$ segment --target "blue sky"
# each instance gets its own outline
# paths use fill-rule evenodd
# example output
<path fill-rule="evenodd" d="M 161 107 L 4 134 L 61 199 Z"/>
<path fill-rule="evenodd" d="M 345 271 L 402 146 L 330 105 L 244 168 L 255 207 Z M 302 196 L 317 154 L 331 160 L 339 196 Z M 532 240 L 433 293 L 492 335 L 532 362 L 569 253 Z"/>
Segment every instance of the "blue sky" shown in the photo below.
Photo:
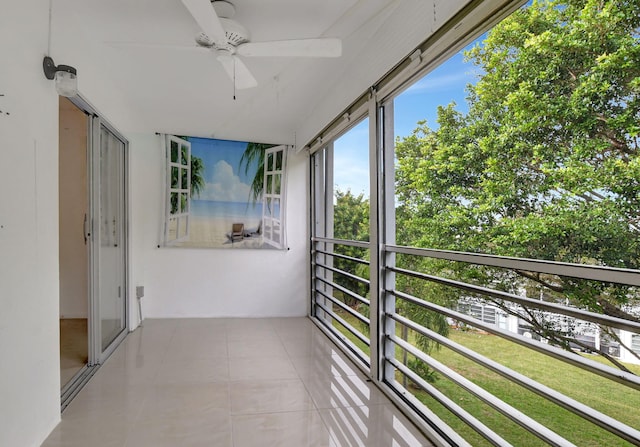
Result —
<path fill-rule="evenodd" d="M 253 163 L 247 175 L 239 167 L 240 159 L 248 144 L 244 142 L 210 139 L 190 137 L 192 156 L 197 156 L 203 160 L 205 167 L 204 171 L 205 187 L 200 196 L 194 197 L 194 200 L 207 200 L 231 202 L 245 202 L 249 199 L 250 185 L 257 169 L 257 163 Z"/>
<path fill-rule="evenodd" d="M 476 81 L 477 68 L 469 63 L 464 63 L 462 52 L 459 52 L 410 87 L 394 99 L 394 124 L 396 137 L 408 136 L 416 127 L 418 121 L 426 120 L 429 127 L 436 128 L 436 110 L 438 105 L 446 105 L 453 101 L 457 104 L 456 109 L 463 112 L 467 110 L 466 103 L 466 85 Z M 356 195 L 364 192 L 365 198 L 369 196 L 368 133 L 368 118 L 339 138 L 334 144 L 334 185 L 342 191 L 349 189 Z"/>

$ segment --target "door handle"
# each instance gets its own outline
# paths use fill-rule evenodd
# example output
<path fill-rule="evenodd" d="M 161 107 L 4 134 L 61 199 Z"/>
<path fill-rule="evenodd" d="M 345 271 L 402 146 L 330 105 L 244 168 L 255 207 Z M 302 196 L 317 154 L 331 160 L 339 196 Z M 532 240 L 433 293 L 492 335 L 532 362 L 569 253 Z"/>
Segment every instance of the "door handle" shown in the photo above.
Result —
<path fill-rule="evenodd" d="M 114 215 L 112 222 L 113 224 L 113 235 L 114 247 L 118 247 L 118 242 L 117 244 L 118 238 L 117 240 L 116 225 L 116 219 Z"/>
<path fill-rule="evenodd" d="M 83 233 L 84 243 L 86 246 L 87 242 L 87 215 L 85 212 L 84 216 L 83 229 Z"/>

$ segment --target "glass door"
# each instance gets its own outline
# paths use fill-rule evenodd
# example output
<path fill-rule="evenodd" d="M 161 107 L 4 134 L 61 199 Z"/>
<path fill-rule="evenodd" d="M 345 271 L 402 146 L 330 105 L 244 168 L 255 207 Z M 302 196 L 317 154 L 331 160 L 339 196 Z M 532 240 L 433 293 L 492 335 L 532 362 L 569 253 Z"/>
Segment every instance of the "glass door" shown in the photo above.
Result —
<path fill-rule="evenodd" d="M 60 250 L 61 318 L 82 317 L 88 327 L 82 340 L 74 338 L 74 345 L 86 344 L 81 356 L 83 366 L 61 387 L 61 407 L 63 411 L 96 370 L 96 366 L 104 362 L 127 334 L 127 141 L 102 119 L 82 97 L 77 96 L 69 100 L 62 101 L 60 111 L 60 167 Z M 71 119 L 70 111 L 84 119 Z M 78 165 L 75 170 L 70 169 L 72 164 Z M 63 355 L 61 351 L 61 364 L 63 367 Z M 63 335 L 61 322 L 61 340 Z"/>
<path fill-rule="evenodd" d="M 94 341 L 93 345 L 95 362 L 102 363 L 114 348 L 126 332 L 126 276 L 126 206 L 125 186 L 126 172 L 125 141 L 98 119 L 94 117 L 94 140 L 92 146 L 93 199 L 92 214 L 92 289 L 93 295 L 91 300 Z"/>

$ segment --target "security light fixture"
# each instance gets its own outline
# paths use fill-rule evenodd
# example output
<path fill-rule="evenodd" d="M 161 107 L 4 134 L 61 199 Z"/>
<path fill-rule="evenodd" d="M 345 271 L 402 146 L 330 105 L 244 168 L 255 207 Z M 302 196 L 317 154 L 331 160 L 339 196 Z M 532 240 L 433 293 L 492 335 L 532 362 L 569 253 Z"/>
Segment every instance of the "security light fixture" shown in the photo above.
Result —
<path fill-rule="evenodd" d="M 46 79 L 55 80 L 56 89 L 59 95 L 67 97 L 73 97 L 77 95 L 77 70 L 73 67 L 66 65 L 60 65 L 56 66 L 52 58 L 48 56 L 45 56 L 43 62 L 43 68 Z"/>

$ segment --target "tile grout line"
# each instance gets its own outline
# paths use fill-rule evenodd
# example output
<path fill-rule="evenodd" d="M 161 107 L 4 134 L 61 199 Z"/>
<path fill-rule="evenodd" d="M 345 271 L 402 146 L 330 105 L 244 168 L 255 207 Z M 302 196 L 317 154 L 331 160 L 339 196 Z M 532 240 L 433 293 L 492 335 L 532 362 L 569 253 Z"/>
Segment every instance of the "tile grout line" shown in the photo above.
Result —
<path fill-rule="evenodd" d="M 145 393 L 136 415 L 130 427 L 128 427 L 125 437 L 123 447 L 133 447 L 128 445 L 131 436 L 134 429 L 139 428 L 138 423 L 142 417 L 142 413 L 149 397 L 153 393 L 153 389 L 156 385 L 156 382 L 159 370 L 168 354 L 170 343 L 174 339 L 177 329 L 177 325 L 174 321 L 173 325 L 173 329 L 167 343 L 163 345 L 162 354 L 158 362 L 158 369 L 154 370 L 153 379 L 151 379 L 150 384 Z M 144 330 L 143 326 L 140 330 Z"/>

